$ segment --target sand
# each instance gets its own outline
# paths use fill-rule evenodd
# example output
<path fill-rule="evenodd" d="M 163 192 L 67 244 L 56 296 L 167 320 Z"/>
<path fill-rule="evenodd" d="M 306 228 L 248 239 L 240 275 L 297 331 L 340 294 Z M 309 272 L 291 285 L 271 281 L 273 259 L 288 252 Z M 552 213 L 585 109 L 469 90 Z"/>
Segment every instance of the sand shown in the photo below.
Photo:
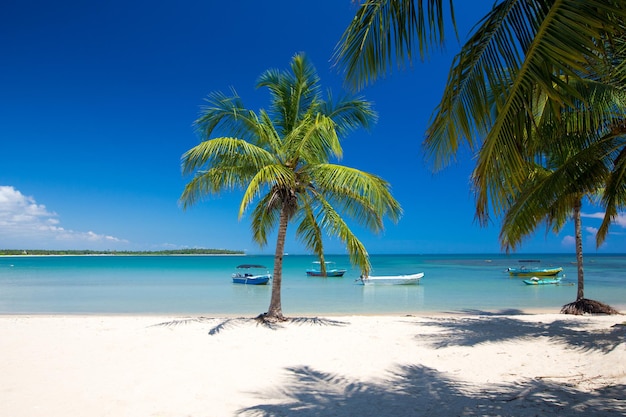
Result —
<path fill-rule="evenodd" d="M 626 416 L 626 318 L 622 316 L 569 316 L 557 314 L 522 315 L 406 316 L 351 316 L 297 319 L 273 328 L 261 326 L 252 319 L 137 316 L 0 316 L 0 417 L 134 416 L 185 417 L 218 416 L 548 416 Z"/>

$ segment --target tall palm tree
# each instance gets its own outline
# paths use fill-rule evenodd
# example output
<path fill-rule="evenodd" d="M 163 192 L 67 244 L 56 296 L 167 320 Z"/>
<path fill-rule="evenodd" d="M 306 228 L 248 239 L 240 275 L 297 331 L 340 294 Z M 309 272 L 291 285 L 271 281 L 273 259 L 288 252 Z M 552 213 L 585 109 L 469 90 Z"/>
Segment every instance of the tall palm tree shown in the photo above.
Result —
<path fill-rule="evenodd" d="M 369 102 L 359 98 L 346 98 L 336 101 L 322 99 L 319 82 L 315 69 L 303 54 L 296 54 L 290 64 L 290 71 L 267 70 L 259 79 L 257 86 L 268 88 L 271 98 L 269 110 L 256 112 L 246 109 L 237 95 L 212 94 L 195 124 L 204 141 L 186 152 L 182 158 L 183 173 L 195 175 L 185 188 L 181 198 L 184 208 L 197 202 L 199 198 L 238 188 L 245 190 L 239 209 L 239 219 L 252 206 L 251 225 L 254 241 L 263 246 L 267 244 L 268 234 L 277 229 L 272 292 L 268 311 L 259 317 L 269 321 L 284 320 L 281 301 L 282 266 L 288 224 L 297 223 L 296 236 L 324 263 L 323 232 L 340 239 L 346 246 L 351 262 L 367 275 L 371 267 L 367 250 L 354 234 L 341 214 L 375 232 L 382 232 L 385 215 L 395 222 L 401 214 L 400 204 L 391 196 L 389 184 L 378 176 L 331 162 L 342 157 L 340 136 L 357 127 L 368 127 L 376 118 Z M 211 138 L 218 131 L 228 135 Z"/>

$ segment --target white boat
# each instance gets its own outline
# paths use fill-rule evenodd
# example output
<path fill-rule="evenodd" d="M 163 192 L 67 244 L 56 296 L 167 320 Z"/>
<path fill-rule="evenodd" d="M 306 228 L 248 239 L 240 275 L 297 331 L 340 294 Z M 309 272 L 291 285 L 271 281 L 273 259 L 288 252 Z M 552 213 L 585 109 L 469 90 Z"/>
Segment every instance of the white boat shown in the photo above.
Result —
<path fill-rule="evenodd" d="M 401 275 L 383 276 L 361 276 L 360 279 L 361 284 L 366 285 L 415 285 L 419 284 L 420 280 L 424 275 L 424 273 L 418 273 L 414 274 Z"/>

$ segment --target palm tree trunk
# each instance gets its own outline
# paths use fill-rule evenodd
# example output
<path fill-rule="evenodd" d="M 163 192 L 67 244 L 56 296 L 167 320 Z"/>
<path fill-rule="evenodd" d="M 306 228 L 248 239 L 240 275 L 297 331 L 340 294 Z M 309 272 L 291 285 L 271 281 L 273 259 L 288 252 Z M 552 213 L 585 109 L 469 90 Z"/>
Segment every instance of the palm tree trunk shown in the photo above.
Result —
<path fill-rule="evenodd" d="M 561 310 L 561 313 L 568 314 L 582 315 L 587 313 L 592 314 L 619 314 L 619 312 L 610 306 L 600 302 L 584 298 L 584 279 L 583 266 L 582 243 L 582 232 L 581 215 L 582 197 L 574 205 L 574 215 L 575 232 L 578 281 L 577 296 L 576 301 L 565 305 Z"/>
<path fill-rule="evenodd" d="M 582 199 L 579 199 L 574 206 L 574 214 L 575 236 L 576 249 L 577 269 L 577 301 L 584 298 L 584 282 L 583 259 L 582 236 L 581 208 L 582 204 Z"/>
<path fill-rule="evenodd" d="M 279 222 L 277 241 L 275 252 L 273 278 L 270 305 L 264 318 L 271 320 L 285 320 L 282 311 L 281 296 L 282 274 L 282 269 L 287 228 L 289 218 L 286 205 L 281 210 Z"/>

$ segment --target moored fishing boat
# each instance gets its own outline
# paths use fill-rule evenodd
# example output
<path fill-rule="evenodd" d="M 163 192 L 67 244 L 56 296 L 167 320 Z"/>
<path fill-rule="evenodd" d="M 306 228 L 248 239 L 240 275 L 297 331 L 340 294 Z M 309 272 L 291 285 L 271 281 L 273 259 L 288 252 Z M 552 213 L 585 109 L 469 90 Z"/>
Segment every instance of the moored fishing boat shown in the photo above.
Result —
<path fill-rule="evenodd" d="M 507 271 L 511 276 L 555 276 L 564 271 L 562 267 L 543 268 L 537 267 L 529 267 L 524 266 L 517 268 L 508 268 Z"/>
<path fill-rule="evenodd" d="M 562 277 L 558 276 L 554 277 L 548 277 L 542 278 L 533 276 L 532 278 L 523 280 L 524 283 L 528 285 L 538 285 L 555 284 L 559 284 L 561 281 Z"/>
<path fill-rule="evenodd" d="M 416 273 L 414 274 L 401 275 L 383 276 L 364 276 L 362 275 L 359 279 L 360 283 L 364 285 L 415 285 L 419 284 L 420 280 L 424 275 L 424 273 Z"/>
<path fill-rule="evenodd" d="M 262 265 L 242 264 L 236 268 L 241 271 L 232 274 L 233 283 L 241 284 L 258 285 L 266 285 L 271 278 L 271 274 L 268 272 L 266 267 Z M 265 273 L 261 272 L 261 271 L 265 270 Z"/>
<path fill-rule="evenodd" d="M 324 263 L 326 267 L 325 275 L 320 268 L 315 268 L 307 269 L 306 272 L 307 276 L 320 277 L 342 277 L 347 270 L 346 269 L 330 268 L 329 270 L 328 266 L 334 264 L 334 262 L 328 261 Z M 318 260 L 313 264 L 321 264 Z"/>

